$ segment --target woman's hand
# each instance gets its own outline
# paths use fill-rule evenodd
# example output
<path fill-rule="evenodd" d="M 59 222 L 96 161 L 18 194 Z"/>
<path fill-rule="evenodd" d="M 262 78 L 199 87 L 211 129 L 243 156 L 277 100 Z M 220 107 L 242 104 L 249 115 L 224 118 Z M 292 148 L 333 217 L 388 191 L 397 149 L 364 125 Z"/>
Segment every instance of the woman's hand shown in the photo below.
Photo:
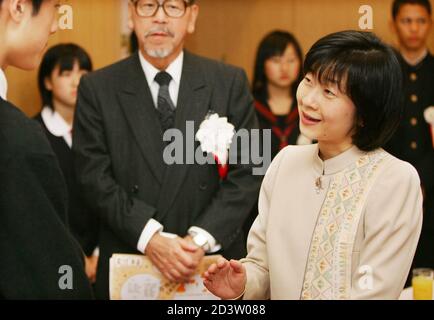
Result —
<path fill-rule="evenodd" d="M 212 264 L 204 274 L 204 285 L 211 293 L 223 299 L 234 299 L 239 297 L 244 293 L 247 278 L 246 277 L 246 271 L 244 266 L 239 261 L 235 260 L 228 261 L 221 257 L 215 264 Z"/>

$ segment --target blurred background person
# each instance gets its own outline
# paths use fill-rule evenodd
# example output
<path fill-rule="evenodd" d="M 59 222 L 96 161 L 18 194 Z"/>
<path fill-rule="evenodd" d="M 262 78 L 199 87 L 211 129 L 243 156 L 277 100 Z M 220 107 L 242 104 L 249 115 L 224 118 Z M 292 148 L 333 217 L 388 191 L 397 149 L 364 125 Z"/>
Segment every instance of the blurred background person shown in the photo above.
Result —
<path fill-rule="evenodd" d="M 86 273 L 91 282 L 95 281 L 98 256 L 93 253 L 97 245 L 98 231 L 98 223 L 97 216 L 88 209 L 80 195 L 75 175 L 71 148 L 72 144 L 72 127 L 79 82 L 81 77 L 92 70 L 92 61 L 87 52 L 76 44 L 61 44 L 51 47 L 44 55 L 38 74 L 38 84 L 43 105 L 42 110 L 35 118 L 41 125 L 57 157 L 67 185 L 69 202 L 68 211 L 69 224 L 73 235 L 81 246 L 86 256 Z"/>
<path fill-rule="evenodd" d="M 285 31 L 274 31 L 266 35 L 260 44 L 257 53 L 254 71 L 253 88 L 253 93 L 255 100 L 255 107 L 261 129 L 272 129 L 271 149 L 273 158 L 281 149 L 288 145 L 296 144 L 300 141 L 299 118 L 296 100 L 295 96 L 297 88 L 302 78 L 301 68 L 303 61 L 302 51 L 299 43 L 295 37 L 290 33 Z M 302 139 L 303 143 L 308 139 Z"/>
<path fill-rule="evenodd" d="M 425 115 L 429 112 L 434 112 L 434 58 L 429 52 L 427 43 L 429 38 L 432 24 L 431 5 L 428 0 L 395 0 L 392 7 L 393 29 L 398 39 L 398 48 L 404 75 L 404 96 L 405 106 L 403 116 L 399 127 L 386 148 L 389 152 L 401 159 L 410 162 L 417 170 L 421 179 L 424 196 L 424 219 L 422 233 L 414 261 L 413 267 L 434 267 L 434 157 L 433 140 L 430 121 Z"/>
<path fill-rule="evenodd" d="M 296 91 L 299 84 L 302 79 L 301 67 L 303 63 L 303 56 L 300 44 L 292 34 L 286 31 L 275 30 L 267 34 L 260 43 L 257 51 L 254 71 L 253 86 L 253 95 L 255 99 L 255 108 L 259 123 L 261 129 L 266 129 L 271 130 L 271 157 L 274 158 L 279 151 L 287 145 L 302 144 L 310 143 L 311 141 L 300 133 L 299 124 L 299 116 L 296 99 Z M 257 205 L 255 205 L 248 220 L 247 220 L 244 226 L 246 238 L 251 226 L 258 213 L 257 209 Z"/>

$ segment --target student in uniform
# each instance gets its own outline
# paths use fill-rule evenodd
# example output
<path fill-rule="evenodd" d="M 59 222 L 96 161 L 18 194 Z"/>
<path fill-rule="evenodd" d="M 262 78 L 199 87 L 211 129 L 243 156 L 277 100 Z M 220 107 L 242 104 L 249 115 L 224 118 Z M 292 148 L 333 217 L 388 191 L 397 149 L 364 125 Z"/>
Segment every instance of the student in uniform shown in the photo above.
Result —
<path fill-rule="evenodd" d="M 68 188 L 69 205 L 68 218 L 71 231 L 81 246 L 86 256 L 86 274 L 93 283 L 96 276 L 97 254 L 93 254 L 97 244 L 98 234 L 98 224 L 97 215 L 92 212 L 85 203 L 79 191 L 74 170 L 71 147 L 72 147 L 72 128 L 78 87 L 81 76 L 93 70 L 91 59 L 85 50 L 74 43 L 56 45 L 49 49 L 44 56 L 38 73 L 38 83 L 43 105 L 42 111 L 35 118 L 41 125 L 57 157 Z"/>
<path fill-rule="evenodd" d="M 40 61 L 40 56 L 47 43 L 49 35 L 57 30 L 56 14 L 59 4 L 58 0 L 0 0 L 0 158 L 0 299 L 92 299 L 92 292 L 84 270 L 84 255 L 78 244 L 67 228 L 67 189 L 55 155 L 40 127 L 13 105 L 6 101 L 7 83 L 4 71 L 8 66 L 29 70 L 36 68 Z"/>
<path fill-rule="evenodd" d="M 417 170 L 421 180 L 424 197 L 424 216 L 423 229 L 413 265 L 413 267 L 434 267 L 434 151 L 433 144 L 434 124 L 433 120 L 434 106 L 434 58 L 428 49 L 427 44 L 432 24 L 431 5 L 429 0 L 396 0 L 393 4 L 392 12 L 393 18 L 393 26 L 399 42 L 398 48 L 404 76 L 404 102 L 405 106 L 403 116 L 399 127 L 386 148 L 391 153 L 402 160 L 410 162 Z"/>
<path fill-rule="evenodd" d="M 271 140 L 271 147 L 272 159 L 283 148 L 288 145 L 293 145 L 300 142 L 299 117 L 296 100 L 296 91 L 299 84 L 302 79 L 302 74 L 301 69 L 303 61 L 303 57 L 300 45 L 296 38 L 290 32 L 275 30 L 266 35 L 259 45 L 256 57 L 253 85 L 253 93 L 255 100 L 255 107 L 261 129 L 270 129 L 272 133 Z"/>
<path fill-rule="evenodd" d="M 259 124 L 261 130 L 271 130 L 271 140 L 266 142 L 270 144 L 270 149 L 263 149 L 271 151 L 271 158 L 274 158 L 280 150 L 289 145 L 310 143 L 311 141 L 300 133 L 299 124 L 299 117 L 296 99 L 296 90 L 302 78 L 302 74 L 301 69 L 303 61 L 303 56 L 300 44 L 293 34 L 286 31 L 278 30 L 274 30 L 267 34 L 261 41 L 258 47 L 256 55 L 252 91 L 255 101 L 255 109 Z M 257 204 L 253 208 L 251 214 L 243 226 L 246 238 L 252 224 L 258 213 Z"/>

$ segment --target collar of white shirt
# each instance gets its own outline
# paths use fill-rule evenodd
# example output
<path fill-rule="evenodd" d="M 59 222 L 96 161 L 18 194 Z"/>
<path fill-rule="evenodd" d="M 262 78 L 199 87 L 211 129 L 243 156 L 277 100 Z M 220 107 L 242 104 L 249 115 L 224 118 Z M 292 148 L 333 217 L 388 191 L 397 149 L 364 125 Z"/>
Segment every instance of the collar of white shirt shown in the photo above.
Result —
<path fill-rule="evenodd" d="M 0 71 L 0 95 L 3 100 L 7 100 L 7 92 L 8 86 L 6 77 L 4 72 L 1 68 Z"/>
<path fill-rule="evenodd" d="M 60 114 L 50 108 L 46 106 L 41 110 L 41 116 L 44 123 L 48 131 L 53 135 L 57 137 L 62 137 L 70 148 L 72 147 L 72 134 L 71 136 L 72 127 L 64 120 Z"/>
<path fill-rule="evenodd" d="M 169 93 L 172 100 L 176 108 L 177 103 L 179 90 L 184 58 L 184 52 L 182 51 L 177 57 L 168 67 L 165 71 L 171 75 L 172 79 L 169 85 Z M 141 65 L 146 77 L 148 85 L 150 89 L 155 107 L 157 107 L 158 96 L 159 86 L 155 80 L 155 76 L 162 70 L 156 68 L 144 58 L 141 52 L 139 50 L 139 56 Z"/>

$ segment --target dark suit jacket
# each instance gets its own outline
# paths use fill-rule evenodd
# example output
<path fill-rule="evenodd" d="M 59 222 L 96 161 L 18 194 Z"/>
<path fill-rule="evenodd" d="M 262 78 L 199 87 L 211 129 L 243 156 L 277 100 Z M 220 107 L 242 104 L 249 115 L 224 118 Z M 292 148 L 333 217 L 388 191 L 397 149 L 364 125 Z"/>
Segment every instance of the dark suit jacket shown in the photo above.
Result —
<path fill-rule="evenodd" d="M 434 56 L 429 54 L 418 64 L 414 66 L 409 65 L 402 56 L 398 53 L 404 76 L 404 89 L 402 93 L 405 104 L 404 110 L 400 124 L 398 128 L 391 139 L 385 147 L 386 150 L 395 156 L 410 163 L 417 169 L 425 192 L 424 205 L 424 210 L 423 233 L 427 232 L 434 238 L 434 152 L 430 126 L 424 117 L 424 111 L 429 107 L 434 105 L 434 92 L 433 88 L 434 78 Z M 426 255 L 431 257 L 431 261 L 434 261 L 434 251 Z M 415 102 L 410 99 L 414 95 L 418 98 Z M 416 76 L 413 81 L 411 76 Z"/>
<path fill-rule="evenodd" d="M 1 297 L 7 299 L 92 299 L 92 292 L 83 268 L 83 255 L 76 241 L 70 234 L 66 226 L 67 193 L 65 183 L 56 158 L 38 124 L 26 117 L 23 113 L 7 102 L 0 98 L 0 293 Z M 63 274 L 59 272 L 59 268 L 64 265 L 71 266 L 73 273 L 73 290 L 61 290 L 58 283 Z"/>
<path fill-rule="evenodd" d="M 80 84 L 73 136 L 73 148 L 78 178 L 86 198 L 99 212 L 101 220 L 100 241 L 100 255 L 96 288 L 98 298 L 108 298 L 109 259 L 113 253 L 137 253 L 137 243 L 145 225 L 152 217 L 162 223 L 165 231 L 185 236 L 189 227 L 198 226 L 208 231 L 223 246 L 222 254 L 229 258 L 239 258 L 245 255 L 246 249 L 242 227 L 258 195 L 260 184 L 260 177 L 252 175 L 252 165 L 232 165 L 226 180 L 220 181 L 216 165 L 165 165 L 162 155 L 164 147 L 161 127 L 144 73 L 137 53 L 125 60 L 83 77 Z M 257 121 L 246 76 L 243 70 L 185 52 L 184 61 L 176 115 L 175 126 L 185 134 L 187 120 L 195 122 L 195 134 L 210 109 L 227 118 L 237 128 L 257 128 Z"/>
<path fill-rule="evenodd" d="M 55 136 L 47 129 L 40 113 L 34 118 L 41 126 L 59 162 L 60 168 L 64 176 L 68 192 L 68 219 L 70 230 L 72 234 L 78 242 L 87 256 L 91 256 L 97 245 L 99 229 L 97 215 L 92 213 L 86 205 L 80 193 L 77 182 L 75 171 L 73 164 L 73 158 L 72 151 L 63 138 Z"/>

